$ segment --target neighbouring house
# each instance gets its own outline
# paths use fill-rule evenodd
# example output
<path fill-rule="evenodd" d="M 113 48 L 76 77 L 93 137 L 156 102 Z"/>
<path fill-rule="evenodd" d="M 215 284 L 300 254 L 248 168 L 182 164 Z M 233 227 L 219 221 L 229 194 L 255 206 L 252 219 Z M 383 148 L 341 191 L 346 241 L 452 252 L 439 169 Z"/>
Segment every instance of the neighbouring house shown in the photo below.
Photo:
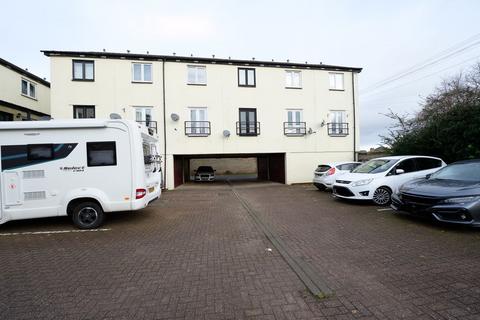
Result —
<path fill-rule="evenodd" d="M 0 121 L 12 121 L 37 120 L 50 115 L 50 83 L 47 81 L 17 66 L 12 63 L 0 58 Z"/>
<path fill-rule="evenodd" d="M 51 89 L 52 118 L 108 118 L 111 113 L 118 113 L 124 118 L 139 121 L 157 131 L 162 143 L 160 147 L 163 158 L 165 186 L 170 189 L 190 180 L 192 163 L 201 159 L 238 159 L 256 159 L 257 176 L 261 179 L 290 184 L 309 182 L 312 178 L 312 171 L 321 163 L 335 161 L 353 161 L 358 147 L 359 127 L 358 122 L 358 74 L 361 68 L 316 64 L 250 60 L 242 60 L 125 53 L 57 51 L 43 51 L 51 60 Z"/>

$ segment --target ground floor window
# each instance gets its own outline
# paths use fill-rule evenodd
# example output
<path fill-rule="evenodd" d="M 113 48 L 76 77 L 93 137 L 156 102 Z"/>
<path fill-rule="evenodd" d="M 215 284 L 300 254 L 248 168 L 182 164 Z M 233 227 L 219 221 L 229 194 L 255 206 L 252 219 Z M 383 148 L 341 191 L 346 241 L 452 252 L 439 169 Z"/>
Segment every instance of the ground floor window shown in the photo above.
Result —
<path fill-rule="evenodd" d="M 73 116 L 75 119 L 94 118 L 95 118 L 95 106 L 89 105 L 77 105 L 73 106 Z"/>
<path fill-rule="evenodd" d="M 0 121 L 13 121 L 13 114 L 1 111 L 0 112 Z"/>

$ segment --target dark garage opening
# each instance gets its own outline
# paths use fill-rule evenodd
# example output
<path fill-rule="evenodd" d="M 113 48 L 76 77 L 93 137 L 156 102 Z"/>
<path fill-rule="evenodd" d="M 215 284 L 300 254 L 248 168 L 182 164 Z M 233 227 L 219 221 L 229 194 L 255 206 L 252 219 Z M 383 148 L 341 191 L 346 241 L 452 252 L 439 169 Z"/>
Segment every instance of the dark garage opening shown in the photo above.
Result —
<path fill-rule="evenodd" d="M 195 169 L 202 165 L 211 165 L 216 171 L 216 177 L 217 181 L 228 180 L 243 181 L 271 181 L 281 183 L 285 183 L 285 153 L 275 153 L 273 154 L 258 154 L 214 155 L 174 155 L 174 186 L 176 187 L 186 182 L 192 181 Z"/>

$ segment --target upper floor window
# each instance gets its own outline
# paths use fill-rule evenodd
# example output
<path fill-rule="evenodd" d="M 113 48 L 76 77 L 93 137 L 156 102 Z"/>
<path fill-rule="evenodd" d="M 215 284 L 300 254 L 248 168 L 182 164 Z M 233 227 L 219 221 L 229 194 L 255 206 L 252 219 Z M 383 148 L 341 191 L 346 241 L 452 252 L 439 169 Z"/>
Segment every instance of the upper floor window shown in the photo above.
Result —
<path fill-rule="evenodd" d="M 76 106 L 73 106 L 73 116 L 75 119 L 94 118 L 95 118 L 95 106 L 78 105 L 74 105 Z"/>
<path fill-rule="evenodd" d="M 210 135 L 210 123 L 208 119 L 207 107 L 189 107 L 190 121 L 185 121 L 185 132 L 187 136 L 206 136 Z"/>
<path fill-rule="evenodd" d="M 254 68 L 238 68 L 238 85 L 244 87 L 255 87 L 256 85 L 256 73 Z"/>
<path fill-rule="evenodd" d="M 301 88 L 302 86 L 301 71 L 293 70 L 286 70 L 286 88 Z"/>
<path fill-rule="evenodd" d="M 342 110 L 335 110 L 329 112 L 328 134 L 332 136 L 345 136 L 349 134 L 348 127 L 347 116 L 346 111 Z"/>
<path fill-rule="evenodd" d="M 303 120 L 303 110 L 301 109 L 287 109 L 287 122 L 284 122 L 284 134 L 288 136 L 303 135 L 307 134 L 306 133 L 306 124 Z"/>
<path fill-rule="evenodd" d="M 36 85 L 28 80 L 24 79 L 22 79 L 21 82 L 21 94 L 31 98 L 36 98 Z"/>
<path fill-rule="evenodd" d="M 152 82 L 152 64 L 146 63 L 132 63 L 132 81 L 135 82 Z"/>
<path fill-rule="evenodd" d="M 329 73 L 330 90 L 344 90 L 344 74 L 342 73 Z"/>
<path fill-rule="evenodd" d="M 73 80 L 88 81 L 94 81 L 94 61 L 90 60 L 73 60 Z"/>
<path fill-rule="evenodd" d="M 202 85 L 206 85 L 207 83 L 206 67 L 204 66 L 190 65 L 188 67 L 187 84 Z"/>

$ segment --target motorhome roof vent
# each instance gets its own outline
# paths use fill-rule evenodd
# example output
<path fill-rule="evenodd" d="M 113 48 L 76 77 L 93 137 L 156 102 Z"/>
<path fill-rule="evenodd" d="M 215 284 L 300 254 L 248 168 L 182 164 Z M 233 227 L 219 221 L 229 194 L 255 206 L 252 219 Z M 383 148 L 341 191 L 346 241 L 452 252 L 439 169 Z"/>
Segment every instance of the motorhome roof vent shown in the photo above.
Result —
<path fill-rule="evenodd" d="M 111 113 L 110 115 L 110 119 L 122 119 L 121 115 L 120 115 L 116 113 Z"/>

